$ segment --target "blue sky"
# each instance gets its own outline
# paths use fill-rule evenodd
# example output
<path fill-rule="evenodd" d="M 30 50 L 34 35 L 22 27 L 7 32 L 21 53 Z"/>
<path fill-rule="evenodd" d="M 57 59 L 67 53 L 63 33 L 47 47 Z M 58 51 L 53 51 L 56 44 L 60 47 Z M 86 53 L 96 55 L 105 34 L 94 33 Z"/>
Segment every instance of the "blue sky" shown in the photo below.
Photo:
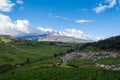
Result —
<path fill-rule="evenodd" d="M 120 0 L 10 0 L 12 1 L 8 4 L 14 4 L 9 11 L 4 11 L 1 9 L 0 13 L 2 14 L 10 17 L 12 21 L 20 20 L 24 20 L 24 19 L 29 21 L 31 27 L 35 28 L 40 27 L 46 28 L 50 28 L 54 30 L 58 30 L 63 31 L 66 29 L 73 29 L 80 30 L 89 35 L 95 36 L 99 36 L 103 38 L 106 38 L 111 36 L 120 35 Z M 9 0 L 4 0 L 7 1 L 11 1 Z M 17 2 L 18 1 L 20 2 Z"/>

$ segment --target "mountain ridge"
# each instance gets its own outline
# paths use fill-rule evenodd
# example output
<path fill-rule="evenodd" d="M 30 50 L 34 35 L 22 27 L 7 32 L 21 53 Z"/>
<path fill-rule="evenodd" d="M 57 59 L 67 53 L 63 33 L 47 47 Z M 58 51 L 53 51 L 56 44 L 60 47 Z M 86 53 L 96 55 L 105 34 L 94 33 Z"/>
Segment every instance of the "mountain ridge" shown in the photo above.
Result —
<path fill-rule="evenodd" d="M 16 37 L 18 38 L 30 40 L 43 41 L 47 41 L 60 42 L 75 42 L 82 43 L 93 42 L 93 40 L 88 38 L 89 39 L 85 39 L 77 38 L 71 36 L 67 36 L 63 33 L 59 31 L 46 31 L 48 32 L 40 35 L 32 35 L 20 36 Z"/>
<path fill-rule="evenodd" d="M 94 42 L 91 40 L 86 40 L 72 37 L 64 36 L 58 35 L 44 34 L 43 34 L 41 35 L 27 36 L 21 36 L 16 38 L 18 38 L 30 40 L 43 41 L 47 41 L 60 42 L 76 42 L 83 43 L 90 42 Z"/>
<path fill-rule="evenodd" d="M 85 49 L 90 48 L 104 50 L 109 50 L 107 51 L 111 50 L 110 51 L 116 50 L 120 50 L 120 35 L 112 37 L 106 39 L 97 41 L 98 42 L 87 43 L 80 47 L 82 48 L 80 48 L 81 50 Z"/>

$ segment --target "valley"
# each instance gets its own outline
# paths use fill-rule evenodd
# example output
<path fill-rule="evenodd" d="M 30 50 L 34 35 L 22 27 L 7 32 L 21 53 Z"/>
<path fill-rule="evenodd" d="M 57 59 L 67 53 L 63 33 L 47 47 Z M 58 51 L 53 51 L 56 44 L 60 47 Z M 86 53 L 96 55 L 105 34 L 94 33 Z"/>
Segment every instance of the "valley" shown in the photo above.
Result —
<path fill-rule="evenodd" d="M 85 80 L 107 80 L 105 79 L 112 80 L 119 80 L 120 78 L 120 56 L 119 49 L 114 51 L 108 51 L 92 48 L 93 47 L 87 48 L 82 48 L 86 45 L 85 43 L 81 43 L 57 42 L 48 42 L 44 41 L 40 42 L 36 41 L 22 39 L 18 39 L 13 37 L 11 37 L 2 36 L 2 38 L 0 42 L 0 80 L 80 80 L 78 79 Z"/>
<path fill-rule="evenodd" d="M 120 0 L 0 0 L 0 80 L 120 80 Z"/>

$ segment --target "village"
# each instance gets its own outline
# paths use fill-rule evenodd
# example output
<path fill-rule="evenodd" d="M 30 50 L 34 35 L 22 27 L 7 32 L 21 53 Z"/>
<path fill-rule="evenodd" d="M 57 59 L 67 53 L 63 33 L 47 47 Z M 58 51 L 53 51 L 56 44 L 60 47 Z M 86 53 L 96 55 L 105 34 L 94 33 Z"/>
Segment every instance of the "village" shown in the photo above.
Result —
<path fill-rule="evenodd" d="M 93 66 L 105 69 L 118 70 L 120 70 L 120 64 L 114 65 L 108 65 L 104 64 L 96 63 L 97 60 L 99 60 L 107 58 L 116 58 L 120 57 L 120 54 L 116 52 L 108 51 L 109 52 L 105 51 L 97 52 L 93 52 L 89 51 L 91 52 L 73 52 L 69 53 L 62 57 L 60 57 L 61 60 L 63 64 L 67 64 L 68 61 L 71 60 L 78 58 L 79 55 L 79 59 L 86 60 L 86 59 L 90 59 L 94 61 L 95 63 L 91 65 Z"/>

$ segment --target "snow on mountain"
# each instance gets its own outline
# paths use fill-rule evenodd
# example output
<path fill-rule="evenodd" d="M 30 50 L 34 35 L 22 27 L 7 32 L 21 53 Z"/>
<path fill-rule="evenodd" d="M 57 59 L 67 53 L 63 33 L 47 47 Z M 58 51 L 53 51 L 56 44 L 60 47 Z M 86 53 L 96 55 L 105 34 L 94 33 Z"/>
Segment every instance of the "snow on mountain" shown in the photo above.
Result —
<path fill-rule="evenodd" d="M 31 37 L 30 36 L 33 38 L 31 39 L 34 39 L 32 36 L 37 36 L 35 39 L 39 39 L 37 38 L 42 39 L 45 38 L 49 36 L 50 37 L 55 36 L 70 37 L 79 39 L 90 40 L 96 41 L 100 39 L 100 37 L 93 37 L 89 35 L 88 35 L 81 31 L 76 29 L 72 29 L 58 30 L 54 30 L 50 28 L 46 28 L 40 27 L 35 28 L 31 27 L 30 22 L 27 20 L 19 20 L 13 21 L 10 17 L 6 15 L 0 14 L 0 34 L 3 35 L 8 35 L 16 37 L 29 37 L 27 36 Z M 43 35 L 45 35 L 47 36 L 43 36 Z M 42 36 L 41 38 L 41 34 Z"/>
<path fill-rule="evenodd" d="M 66 29 L 65 31 L 61 31 L 55 30 L 48 28 L 38 27 L 37 29 L 43 32 L 44 32 L 50 36 L 59 36 L 70 37 L 79 39 L 88 40 L 96 41 L 102 39 L 99 37 L 95 37 L 88 35 L 87 35 L 83 32 L 79 30 L 73 29 Z"/>

